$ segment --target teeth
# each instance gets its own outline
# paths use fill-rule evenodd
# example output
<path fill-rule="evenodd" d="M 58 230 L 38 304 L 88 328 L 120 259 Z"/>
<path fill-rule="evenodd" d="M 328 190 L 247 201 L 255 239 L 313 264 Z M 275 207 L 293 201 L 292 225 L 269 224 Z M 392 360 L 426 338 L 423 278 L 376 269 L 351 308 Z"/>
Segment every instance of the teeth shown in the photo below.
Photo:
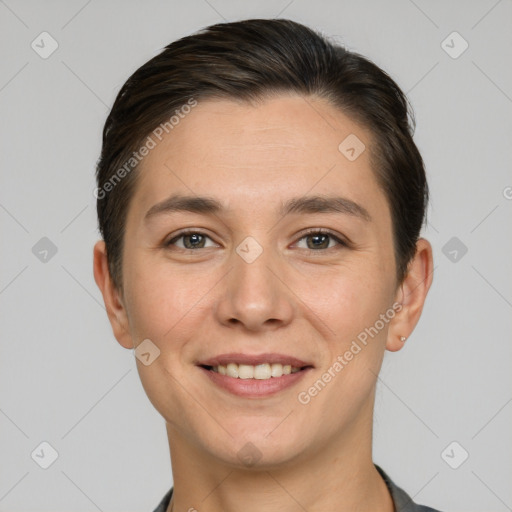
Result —
<path fill-rule="evenodd" d="M 226 368 L 226 375 L 227 375 L 234 378 L 238 378 L 239 376 L 239 367 L 238 365 L 233 363 L 229 363 Z"/>
<path fill-rule="evenodd" d="M 271 378 L 271 368 L 270 364 L 261 364 L 254 367 L 254 378 L 257 379 L 263 380 Z"/>
<path fill-rule="evenodd" d="M 238 364 L 238 378 L 243 379 L 250 379 L 254 378 L 254 367 L 252 366 L 240 364 L 239 366 Z"/>
<path fill-rule="evenodd" d="M 274 377 L 278 377 L 282 376 L 283 372 L 283 365 L 279 364 L 272 364 L 271 367 L 271 376 Z"/>
<path fill-rule="evenodd" d="M 250 365 L 230 363 L 226 366 L 221 365 L 212 367 L 212 370 L 222 375 L 226 375 L 230 377 L 244 379 L 248 379 L 267 380 L 267 379 L 279 377 L 300 371 L 300 368 L 294 367 L 290 365 L 284 365 L 277 363 L 265 363 L 254 366 Z"/>

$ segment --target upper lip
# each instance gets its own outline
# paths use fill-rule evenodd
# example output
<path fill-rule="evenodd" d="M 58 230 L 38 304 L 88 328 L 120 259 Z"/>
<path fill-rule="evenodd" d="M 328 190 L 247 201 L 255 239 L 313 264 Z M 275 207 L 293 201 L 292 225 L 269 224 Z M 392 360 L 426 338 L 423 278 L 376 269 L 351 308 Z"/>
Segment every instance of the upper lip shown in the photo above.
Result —
<path fill-rule="evenodd" d="M 300 368 L 313 365 L 300 359 L 288 355 L 273 353 L 268 353 L 253 355 L 238 353 L 228 353 L 215 356 L 211 358 L 198 362 L 197 365 L 202 366 L 210 366 L 214 367 L 219 365 L 226 366 L 230 363 L 251 365 L 254 366 L 265 363 L 273 364 L 274 363 L 278 363 L 284 365 L 290 365 L 293 367 Z"/>

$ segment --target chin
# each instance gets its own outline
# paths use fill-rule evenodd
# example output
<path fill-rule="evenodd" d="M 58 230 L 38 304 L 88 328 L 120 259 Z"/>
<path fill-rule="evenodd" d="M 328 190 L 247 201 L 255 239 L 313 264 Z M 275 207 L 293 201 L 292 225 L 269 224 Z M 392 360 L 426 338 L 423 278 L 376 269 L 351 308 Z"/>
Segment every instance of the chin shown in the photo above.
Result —
<path fill-rule="evenodd" d="M 227 465 L 235 469 L 260 470 L 269 470 L 286 466 L 302 455 L 307 446 L 305 442 L 304 433 L 295 432 L 285 428 L 278 432 L 279 428 L 275 427 L 280 423 L 273 418 L 271 422 L 256 423 L 252 422 L 252 428 L 239 429 L 237 433 L 227 429 L 231 433 L 232 437 L 226 434 L 221 441 L 216 440 L 214 444 L 205 448 L 216 458 L 221 460 Z M 268 428 L 269 423 L 273 425 Z"/>

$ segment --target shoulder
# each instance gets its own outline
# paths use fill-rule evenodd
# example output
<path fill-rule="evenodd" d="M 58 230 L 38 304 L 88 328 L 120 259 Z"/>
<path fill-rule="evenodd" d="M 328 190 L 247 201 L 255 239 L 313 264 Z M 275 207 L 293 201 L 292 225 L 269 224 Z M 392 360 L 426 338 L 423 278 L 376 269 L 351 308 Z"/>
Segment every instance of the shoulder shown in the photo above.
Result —
<path fill-rule="evenodd" d="M 172 487 L 165 495 L 153 512 L 166 512 L 172 497 L 173 489 Z"/>
<path fill-rule="evenodd" d="M 414 502 L 410 496 L 402 489 L 396 485 L 388 475 L 378 465 L 374 464 L 385 482 L 391 494 L 395 507 L 395 512 L 442 512 L 438 510 L 424 505 L 420 505 Z"/>

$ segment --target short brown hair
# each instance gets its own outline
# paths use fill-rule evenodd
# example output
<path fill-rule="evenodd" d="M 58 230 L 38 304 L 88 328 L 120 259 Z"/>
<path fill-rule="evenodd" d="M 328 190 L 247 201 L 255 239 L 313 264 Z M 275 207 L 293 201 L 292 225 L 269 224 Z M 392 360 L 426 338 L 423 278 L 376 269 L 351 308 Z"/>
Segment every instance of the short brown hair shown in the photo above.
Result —
<path fill-rule="evenodd" d="M 122 290 L 122 261 L 124 233 L 128 208 L 135 189 L 138 166 L 131 172 L 122 172 L 122 178 L 113 183 L 112 179 L 154 129 L 191 100 L 224 98 L 252 102 L 277 93 L 290 92 L 324 98 L 355 121 L 368 128 L 374 136 L 375 146 L 371 148 L 372 168 L 387 198 L 391 211 L 398 284 L 402 282 L 415 249 L 426 214 L 428 187 L 422 158 L 413 140 L 414 118 L 407 98 L 390 76 L 366 58 L 348 50 L 302 24 L 286 19 L 251 19 L 235 22 L 217 24 L 171 43 L 132 74 L 120 90 L 104 126 L 102 150 L 97 165 L 97 208 L 99 228 L 106 245 L 111 277 L 116 287 Z"/>

